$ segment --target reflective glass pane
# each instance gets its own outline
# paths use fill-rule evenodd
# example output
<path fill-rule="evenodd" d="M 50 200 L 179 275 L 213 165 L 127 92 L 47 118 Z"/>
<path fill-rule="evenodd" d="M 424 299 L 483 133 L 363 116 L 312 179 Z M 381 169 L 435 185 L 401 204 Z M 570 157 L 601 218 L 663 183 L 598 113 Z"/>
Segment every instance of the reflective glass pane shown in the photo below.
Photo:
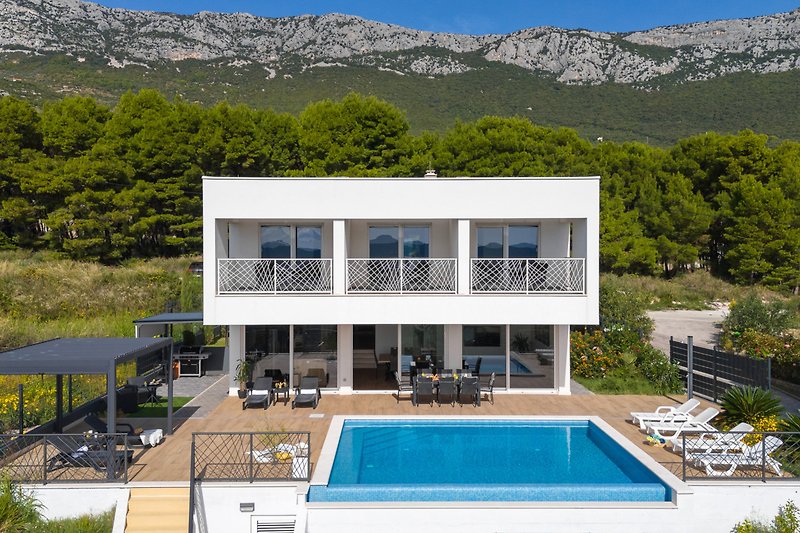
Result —
<path fill-rule="evenodd" d="M 403 374 L 414 373 L 418 370 L 429 369 L 443 369 L 444 355 L 444 325 L 401 325 L 402 350 L 401 357 L 401 366 Z"/>
<path fill-rule="evenodd" d="M 503 227 L 477 227 L 477 258 L 503 258 Z"/>
<path fill-rule="evenodd" d="M 553 325 L 511 325 L 510 330 L 510 345 L 511 349 L 509 362 L 510 388 L 538 388 L 551 389 L 555 388 L 554 364 Z"/>
<path fill-rule="evenodd" d="M 497 325 L 463 325 L 462 368 L 468 368 L 474 373 L 478 373 L 482 383 L 487 383 L 490 375 L 495 372 L 495 387 L 502 388 L 506 386 L 505 326 Z"/>
<path fill-rule="evenodd" d="M 252 374 L 253 378 L 261 376 L 272 377 L 274 383 L 289 380 L 289 326 L 245 326 L 245 342 L 246 358 L 252 362 Z"/>
<path fill-rule="evenodd" d="M 533 258 L 538 257 L 538 226 L 509 226 L 508 231 L 508 258 Z"/>
<path fill-rule="evenodd" d="M 321 227 L 316 226 L 308 227 L 298 226 L 296 229 L 296 258 L 300 259 L 305 258 L 321 258 L 322 234 Z"/>
<path fill-rule="evenodd" d="M 371 226 L 369 229 L 369 258 L 397 258 L 399 253 L 399 230 L 398 226 Z"/>
<path fill-rule="evenodd" d="M 421 227 L 403 226 L 403 253 L 404 257 L 413 258 L 425 258 L 429 257 L 430 234 L 430 228 L 426 226 Z"/>
<path fill-rule="evenodd" d="M 261 258 L 291 258 L 291 234 L 289 226 L 261 226 Z"/>
<path fill-rule="evenodd" d="M 337 388 L 337 325 L 306 325 L 294 327 L 293 386 L 299 386 L 302 377 L 317 377 L 321 388 Z"/>

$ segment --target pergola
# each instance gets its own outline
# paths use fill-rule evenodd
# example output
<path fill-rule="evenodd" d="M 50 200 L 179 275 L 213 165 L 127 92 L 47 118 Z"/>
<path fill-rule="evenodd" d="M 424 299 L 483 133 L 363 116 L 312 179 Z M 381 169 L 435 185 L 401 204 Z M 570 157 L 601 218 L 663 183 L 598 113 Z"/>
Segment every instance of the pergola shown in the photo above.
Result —
<path fill-rule="evenodd" d="M 135 337 L 151 337 L 157 335 L 172 336 L 171 328 L 173 324 L 186 324 L 203 323 L 203 312 L 167 312 L 135 320 L 133 322 L 135 326 Z"/>
<path fill-rule="evenodd" d="M 63 397 L 63 376 L 77 374 L 105 374 L 107 382 L 107 425 L 112 433 L 116 426 L 116 368 L 118 364 L 133 360 L 141 356 L 161 352 L 162 358 L 167 364 L 168 387 L 167 416 L 167 432 L 171 435 L 173 427 L 173 384 L 171 368 L 172 364 L 172 338 L 59 338 L 6 351 L 0 353 L 0 374 L 11 375 L 23 375 L 44 374 L 56 376 L 56 428 L 61 429 L 62 425 Z"/>

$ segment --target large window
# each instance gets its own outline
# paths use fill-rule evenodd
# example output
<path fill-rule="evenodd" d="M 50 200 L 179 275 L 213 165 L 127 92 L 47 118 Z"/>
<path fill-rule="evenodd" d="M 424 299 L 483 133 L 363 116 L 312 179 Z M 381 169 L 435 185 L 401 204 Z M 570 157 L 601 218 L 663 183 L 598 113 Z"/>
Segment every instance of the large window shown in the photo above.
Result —
<path fill-rule="evenodd" d="M 533 225 L 510 225 L 508 226 L 478 226 L 477 231 L 477 258 L 538 258 L 538 227 Z"/>
<path fill-rule="evenodd" d="M 321 258 L 322 253 L 322 228 L 318 226 L 265 225 L 261 227 L 261 258 L 284 259 L 292 258 L 305 259 Z"/>
<path fill-rule="evenodd" d="M 309 376 L 318 378 L 320 387 L 328 387 L 332 388 L 337 386 L 337 325 L 299 325 L 294 327 L 294 347 L 293 374 L 295 386 L 299 385 L 301 378 Z"/>
<path fill-rule="evenodd" d="M 369 226 L 369 258 L 396 258 L 400 257 L 413 258 L 425 258 L 430 257 L 430 226 Z"/>

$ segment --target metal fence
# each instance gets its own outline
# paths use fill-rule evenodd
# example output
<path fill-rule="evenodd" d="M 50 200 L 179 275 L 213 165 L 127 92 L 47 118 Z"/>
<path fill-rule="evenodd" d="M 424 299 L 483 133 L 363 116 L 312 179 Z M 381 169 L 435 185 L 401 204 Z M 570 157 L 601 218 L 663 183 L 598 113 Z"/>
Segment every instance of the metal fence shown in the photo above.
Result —
<path fill-rule="evenodd" d="M 314 293 L 326 294 L 332 292 L 332 259 L 218 259 L 217 288 L 218 294 L 256 293 L 279 294 Z"/>
<path fill-rule="evenodd" d="M 792 480 L 796 481 L 800 474 L 800 433 L 790 432 L 708 432 L 700 434 L 682 434 L 678 440 L 681 445 L 681 475 L 684 480 L 709 479 L 748 479 L 765 481 Z"/>
<path fill-rule="evenodd" d="M 532 258 L 530 259 L 471 259 L 471 292 L 476 293 L 523 293 L 527 294 L 544 293 L 560 293 L 585 294 L 585 260 L 581 258 Z"/>
<path fill-rule="evenodd" d="M 698 395 L 716 402 L 729 388 L 741 386 L 754 386 L 770 390 L 771 359 L 757 359 L 717 350 L 716 348 L 706 348 L 693 346 L 692 369 L 692 392 Z M 670 337 L 670 361 L 676 363 L 683 378 L 687 380 L 688 368 L 688 344 L 678 342 Z"/>
<path fill-rule="evenodd" d="M 457 289 L 456 272 L 457 259 L 447 258 L 358 258 L 347 260 L 347 293 L 455 293 Z"/>
<path fill-rule="evenodd" d="M 20 435 L 0 435 L 0 477 L 5 477 L 14 481 L 31 483 L 120 481 L 128 482 L 128 470 L 133 454 L 127 443 L 126 434 L 111 434 L 92 433 L 80 434 L 29 434 Z"/>

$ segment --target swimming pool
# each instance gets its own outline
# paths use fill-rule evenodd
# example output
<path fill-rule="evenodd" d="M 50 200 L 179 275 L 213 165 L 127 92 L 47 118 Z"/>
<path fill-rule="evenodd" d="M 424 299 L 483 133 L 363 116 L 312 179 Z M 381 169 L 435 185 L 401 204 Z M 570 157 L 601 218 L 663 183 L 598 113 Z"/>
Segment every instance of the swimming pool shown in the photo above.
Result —
<path fill-rule="evenodd" d="M 493 372 L 500 374 L 505 374 L 505 355 L 481 355 L 481 375 L 487 375 Z M 523 375 L 532 374 L 530 369 L 512 355 L 510 358 L 510 365 L 509 369 L 511 375 Z M 462 358 L 465 363 L 468 364 L 470 369 L 474 369 L 476 367 L 478 356 L 463 356 Z"/>
<path fill-rule="evenodd" d="M 326 442 L 330 464 L 326 465 L 325 450 L 309 490 L 308 502 L 433 501 L 598 501 L 663 502 L 671 500 L 671 487 L 608 434 L 604 423 L 590 420 L 545 420 L 529 418 L 494 419 L 488 417 L 371 419 L 359 418 L 342 420 L 338 438 L 330 445 Z"/>

